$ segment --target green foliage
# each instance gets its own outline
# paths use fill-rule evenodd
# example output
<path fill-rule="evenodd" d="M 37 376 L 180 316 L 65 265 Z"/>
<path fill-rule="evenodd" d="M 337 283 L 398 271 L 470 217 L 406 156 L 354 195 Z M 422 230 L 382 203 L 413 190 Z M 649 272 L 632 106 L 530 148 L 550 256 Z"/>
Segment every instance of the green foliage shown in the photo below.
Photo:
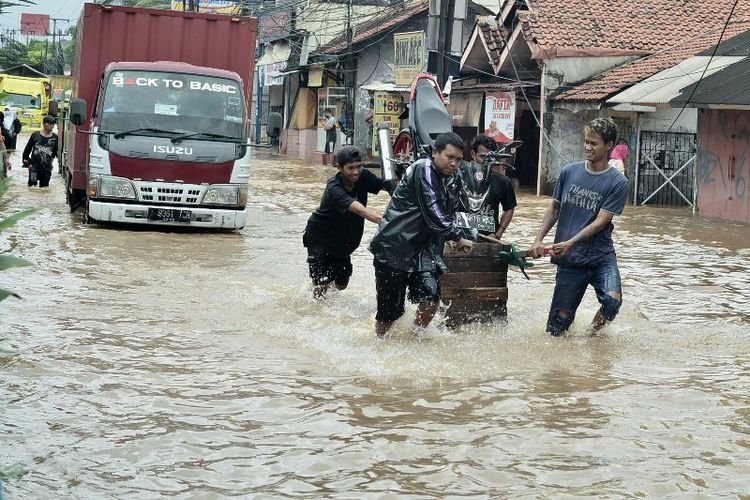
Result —
<path fill-rule="evenodd" d="M 0 232 L 12 226 L 19 221 L 35 212 L 35 209 L 26 209 L 0 220 Z M 11 268 L 31 265 L 31 263 L 23 259 L 7 255 L 0 255 L 0 271 Z M 0 180 L 0 211 L 4 211 L 9 206 L 9 201 L 2 199 L 8 188 L 11 181 L 7 178 Z M 0 289 L 0 301 L 1 301 L 11 296 L 15 297 L 19 297 L 16 293 L 6 290 Z"/>
<path fill-rule="evenodd" d="M 13 40 L 7 40 L 5 46 L 0 49 L 0 67 L 5 68 L 21 64 L 28 64 L 28 47 L 20 42 Z"/>
<path fill-rule="evenodd" d="M 32 0 L 0 0 L 0 14 L 4 12 L 4 10 L 10 7 L 20 6 L 25 5 L 35 5 L 35 2 Z"/>

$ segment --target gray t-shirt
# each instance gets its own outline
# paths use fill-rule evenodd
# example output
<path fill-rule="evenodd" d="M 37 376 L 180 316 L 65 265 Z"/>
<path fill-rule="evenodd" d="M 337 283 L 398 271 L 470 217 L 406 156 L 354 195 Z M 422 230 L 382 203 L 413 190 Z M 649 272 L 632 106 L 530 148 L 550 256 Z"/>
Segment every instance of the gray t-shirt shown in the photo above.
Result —
<path fill-rule="evenodd" d="M 562 170 L 554 191 L 553 198 L 561 204 L 555 239 L 555 243 L 569 240 L 584 228 L 595 220 L 601 209 L 617 215 L 621 215 L 627 200 L 629 183 L 625 176 L 615 169 L 610 167 L 601 172 L 594 172 L 588 169 L 585 161 L 566 165 Z M 581 267 L 593 264 L 615 251 L 612 239 L 613 224 L 610 222 L 606 227 L 588 239 L 573 246 L 564 257 L 553 258 L 551 262 L 568 267 Z"/>

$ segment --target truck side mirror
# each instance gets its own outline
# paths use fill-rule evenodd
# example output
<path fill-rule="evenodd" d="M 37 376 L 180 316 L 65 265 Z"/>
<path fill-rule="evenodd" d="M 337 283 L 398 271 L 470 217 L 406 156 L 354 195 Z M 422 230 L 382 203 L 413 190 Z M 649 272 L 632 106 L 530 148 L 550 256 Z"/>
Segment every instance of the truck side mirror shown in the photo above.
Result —
<path fill-rule="evenodd" d="M 70 103 L 70 120 L 75 126 L 79 126 L 83 124 L 87 119 L 87 105 L 85 100 L 81 99 L 72 99 Z"/>
<path fill-rule="evenodd" d="M 59 104 L 57 100 L 51 100 L 49 104 L 49 115 L 56 117 L 58 116 L 59 108 Z"/>

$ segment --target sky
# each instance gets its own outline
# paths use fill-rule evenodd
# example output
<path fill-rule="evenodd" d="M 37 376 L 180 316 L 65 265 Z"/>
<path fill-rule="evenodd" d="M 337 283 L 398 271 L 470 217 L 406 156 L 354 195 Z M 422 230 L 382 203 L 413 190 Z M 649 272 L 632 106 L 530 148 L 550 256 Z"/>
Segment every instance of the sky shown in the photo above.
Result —
<path fill-rule="evenodd" d="M 20 23 L 21 13 L 42 14 L 46 14 L 56 18 L 69 19 L 70 23 L 74 25 L 77 21 L 82 9 L 85 0 L 33 0 L 36 5 L 10 7 L 0 15 L 0 28 L 3 32 L 8 29 L 20 29 Z M 69 25 L 64 21 L 58 21 L 57 28 L 66 31 Z"/>

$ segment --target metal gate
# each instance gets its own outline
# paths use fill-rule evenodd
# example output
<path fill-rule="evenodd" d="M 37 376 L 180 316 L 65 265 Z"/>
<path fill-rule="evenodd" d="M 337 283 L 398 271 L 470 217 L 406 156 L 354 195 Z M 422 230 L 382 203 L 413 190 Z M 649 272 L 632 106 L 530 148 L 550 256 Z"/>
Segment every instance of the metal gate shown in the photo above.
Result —
<path fill-rule="evenodd" d="M 696 134 L 690 133 L 671 133 L 642 131 L 640 139 L 639 163 L 636 170 L 635 189 L 635 201 L 639 204 L 655 204 L 673 206 L 694 206 L 696 145 Z"/>

